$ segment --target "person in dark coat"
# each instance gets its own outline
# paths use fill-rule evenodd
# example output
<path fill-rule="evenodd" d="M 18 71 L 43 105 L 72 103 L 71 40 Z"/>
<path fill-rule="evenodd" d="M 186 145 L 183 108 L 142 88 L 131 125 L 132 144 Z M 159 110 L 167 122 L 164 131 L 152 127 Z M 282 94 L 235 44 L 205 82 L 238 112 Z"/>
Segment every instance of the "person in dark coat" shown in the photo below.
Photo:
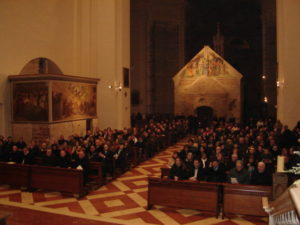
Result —
<path fill-rule="evenodd" d="M 42 159 L 41 165 L 44 166 L 46 166 L 53 167 L 57 165 L 57 160 L 53 153 L 52 154 L 52 150 L 51 148 L 47 148 L 46 152 L 43 154 L 45 154 Z"/>
<path fill-rule="evenodd" d="M 243 161 L 239 160 L 237 160 L 236 163 L 236 167 L 230 170 L 229 174 L 228 175 L 228 182 L 231 183 L 248 184 L 250 183 L 250 175 L 247 169 L 244 168 Z"/>
<path fill-rule="evenodd" d="M 31 153 L 27 147 L 25 147 L 24 149 L 23 147 L 22 155 L 22 159 L 21 163 L 24 164 L 32 165 L 36 164 L 36 161 L 34 156 L 32 152 Z"/>
<path fill-rule="evenodd" d="M 22 161 L 22 152 L 20 151 L 19 150 L 17 146 L 15 144 L 14 146 L 13 144 L 12 149 L 9 153 L 9 156 L 8 161 L 10 162 L 21 163 Z"/>
<path fill-rule="evenodd" d="M 116 162 L 116 167 L 120 169 L 124 172 L 126 170 L 127 164 L 126 160 L 127 158 L 127 150 L 124 145 L 125 144 L 120 144 L 113 156 L 115 158 Z"/>
<path fill-rule="evenodd" d="M 199 159 L 195 159 L 193 162 L 193 167 L 189 174 L 189 180 L 196 181 L 204 181 L 206 180 L 206 176 L 205 171 L 203 168 L 201 168 Z"/>
<path fill-rule="evenodd" d="M 256 169 L 253 173 L 251 179 L 251 184 L 256 185 L 260 185 L 271 186 L 272 184 L 272 177 L 270 173 L 267 170 L 266 166 L 264 162 L 259 162 Z"/>
<path fill-rule="evenodd" d="M 113 153 L 110 149 L 109 145 L 104 143 L 103 150 L 99 152 L 100 163 L 101 161 L 103 164 L 103 172 L 106 177 L 107 175 L 108 174 L 113 175 L 114 170 L 113 165 Z"/>
<path fill-rule="evenodd" d="M 176 158 L 175 163 L 172 167 L 169 174 L 169 179 L 172 179 L 176 181 L 181 180 L 186 180 L 188 177 L 188 172 L 185 167 L 184 164 L 180 158 L 178 158 L 180 157 Z"/>
<path fill-rule="evenodd" d="M 63 168 L 67 168 L 71 167 L 71 158 L 69 154 L 64 150 L 61 150 L 60 153 L 59 157 L 57 159 L 57 166 Z"/>
<path fill-rule="evenodd" d="M 208 171 L 208 176 L 207 181 L 212 182 L 226 182 L 226 168 L 224 164 L 215 159 L 214 159 L 210 165 Z"/>

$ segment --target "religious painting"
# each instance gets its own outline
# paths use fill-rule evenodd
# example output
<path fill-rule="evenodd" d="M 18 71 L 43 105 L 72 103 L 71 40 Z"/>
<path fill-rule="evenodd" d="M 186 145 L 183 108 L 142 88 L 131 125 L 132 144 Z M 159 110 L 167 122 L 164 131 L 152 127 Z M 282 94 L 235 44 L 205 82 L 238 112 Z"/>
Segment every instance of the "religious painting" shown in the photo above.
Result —
<path fill-rule="evenodd" d="M 93 118 L 97 116 L 96 102 L 97 90 L 96 84 L 87 84 L 76 82 L 53 82 L 52 87 L 52 111 L 53 121 L 75 120 Z"/>
<path fill-rule="evenodd" d="M 48 107 L 48 84 L 45 82 L 32 82 L 28 83 L 13 83 L 13 120 L 17 122 L 26 121 L 32 121 L 47 122 L 49 118 L 48 117 L 49 108 Z"/>

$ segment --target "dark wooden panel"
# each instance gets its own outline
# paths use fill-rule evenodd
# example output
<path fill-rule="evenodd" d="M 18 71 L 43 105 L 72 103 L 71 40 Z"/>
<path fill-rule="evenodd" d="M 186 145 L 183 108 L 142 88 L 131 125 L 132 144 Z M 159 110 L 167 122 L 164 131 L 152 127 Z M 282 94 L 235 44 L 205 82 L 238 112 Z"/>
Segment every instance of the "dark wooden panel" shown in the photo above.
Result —
<path fill-rule="evenodd" d="M 15 164 L 11 164 L 3 162 L 0 162 L 0 182 L 1 184 L 5 184 L 12 185 L 29 187 L 30 177 L 30 167 L 29 165 Z"/>
<path fill-rule="evenodd" d="M 74 169 L 39 166 L 32 166 L 31 179 L 31 187 L 34 188 L 57 191 L 72 193 L 81 195 L 83 192 L 83 171 Z"/>
<path fill-rule="evenodd" d="M 251 185 L 229 184 L 223 184 L 224 192 L 224 214 L 239 214 L 243 215 L 262 216 L 267 216 L 266 212 L 263 209 L 262 201 L 262 197 L 271 197 L 272 193 L 272 186 L 257 186 Z"/>
<path fill-rule="evenodd" d="M 162 180 L 158 178 L 149 178 L 148 193 L 148 208 L 150 208 L 154 205 L 158 205 L 174 207 L 182 208 L 197 209 L 205 211 L 211 211 L 216 213 L 217 216 L 218 212 L 218 196 L 219 184 L 215 183 L 200 182 L 184 181 Z"/>

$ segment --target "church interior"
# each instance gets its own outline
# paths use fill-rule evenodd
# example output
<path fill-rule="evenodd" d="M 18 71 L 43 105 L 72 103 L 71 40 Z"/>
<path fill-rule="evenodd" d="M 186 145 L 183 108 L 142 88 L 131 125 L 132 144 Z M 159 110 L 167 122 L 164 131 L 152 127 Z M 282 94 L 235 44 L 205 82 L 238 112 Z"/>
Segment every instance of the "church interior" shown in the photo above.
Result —
<path fill-rule="evenodd" d="M 0 147 L 0 225 L 118 224 L 260 225 L 300 224 L 300 69 L 300 0 L 4 0 L 0 0 Z"/>

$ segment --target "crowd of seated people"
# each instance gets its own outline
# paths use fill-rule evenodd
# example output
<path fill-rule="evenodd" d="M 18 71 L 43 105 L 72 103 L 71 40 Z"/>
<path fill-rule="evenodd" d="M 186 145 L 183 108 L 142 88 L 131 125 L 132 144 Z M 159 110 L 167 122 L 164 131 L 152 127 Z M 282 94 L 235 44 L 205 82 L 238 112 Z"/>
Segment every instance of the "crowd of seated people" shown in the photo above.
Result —
<path fill-rule="evenodd" d="M 38 165 L 54 167 L 83 169 L 85 173 L 87 173 L 89 161 L 102 162 L 102 169 L 104 176 L 112 176 L 116 168 L 123 172 L 130 168 L 128 158 L 131 157 L 129 149 L 132 146 L 138 147 L 140 155 L 146 155 L 146 157 L 152 157 L 155 153 L 160 142 L 158 141 L 160 137 L 169 136 L 171 143 L 175 143 L 180 138 L 185 137 L 187 130 L 187 120 L 173 118 L 165 120 L 148 120 L 143 126 L 119 130 L 107 129 L 101 130 L 97 128 L 93 131 L 87 131 L 86 135 L 80 136 L 75 134 L 66 139 L 62 134 L 58 140 L 50 142 L 50 138 L 45 140 L 39 144 L 33 140 L 30 144 L 25 143 L 23 139 L 15 140 L 11 137 L 5 138 L 0 135 L 0 161 L 34 165 Z"/>
<path fill-rule="evenodd" d="M 211 126 L 199 128 L 196 135 L 188 140 L 188 144 L 179 152 L 174 152 L 172 157 L 169 162 L 170 171 L 169 178 L 176 180 L 192 180 L 216 182 L 222 182 L 259 185 L 272 185 L 272 174 L 275 170 L 277 156 L 284 156 L 286 170 L 296 165 L 300 160 L 299 156 L 294 152 L 299 151 L 300 131 L 300 124 L 299 122 L 292 132 L 286 126 L 282 126 L 280 122 L 273 122 L 272 120 L 258 121 L 257 122 L 251 121 L 243 126 L 240 125 L 234 121 L 226 121 L 221 119 L 212 121 Z"/>

